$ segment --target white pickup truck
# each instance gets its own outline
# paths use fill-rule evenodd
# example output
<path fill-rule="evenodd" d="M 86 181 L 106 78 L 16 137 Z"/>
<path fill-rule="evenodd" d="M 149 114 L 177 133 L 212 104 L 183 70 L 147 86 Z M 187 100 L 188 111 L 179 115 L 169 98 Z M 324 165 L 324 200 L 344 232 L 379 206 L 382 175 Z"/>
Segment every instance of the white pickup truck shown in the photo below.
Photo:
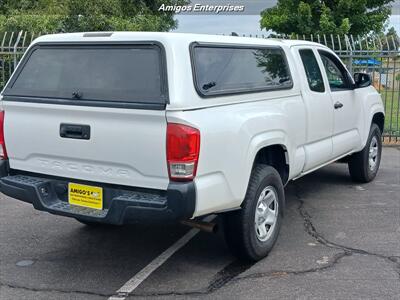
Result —
<path fill-rule="evenodd" d="M 259 260 L 268 253 L 277 239 L 285 205 L 284 184 L 339 159 L 348 161 L 351 178 L 360 182 L 372 181 L 378 171 L 381 155 L 381 136 L 384 125 L 384 108 L 379 94 L 370 84 L 369 74 L 357 73 L 353 78 L 344 65 L 330 49 L 319 44 L 303 41 L 264 39 L 189 34 L 130 32 L 101 32 L 47 35 L 34 40 L 1 94 L 0 131 L 0 190 L 5 194 L 32 204 L 36 209 L 74 218 L 86 224 L 104 223 L 115 224 L 188 220 L 209 214 L 221 214 L 227 242 L 235 253 L 244 259 Z"/>

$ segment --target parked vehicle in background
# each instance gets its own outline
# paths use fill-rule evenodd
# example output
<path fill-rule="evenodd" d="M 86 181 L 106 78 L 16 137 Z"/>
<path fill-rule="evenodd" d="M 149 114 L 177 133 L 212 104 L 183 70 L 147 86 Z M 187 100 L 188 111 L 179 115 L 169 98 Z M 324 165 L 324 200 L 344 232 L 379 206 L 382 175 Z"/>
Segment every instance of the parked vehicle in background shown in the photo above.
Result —
<path fill-rule="evenodd" d="M 376 176 L 381 158 L 381 136 L 384 124 L 384 110 L 380 96 L 370 84 L 369 74 L 356 73 L 353 78 L 337 56 L 327 47 L 312 42 L 203 35 L 163 33 L 118 32 L 114 33 L 83 33 L 48 35 L 38 38 L 30 47 L 2 93 L 0 128 L 1 169 L 0 190 L 5 194 L 32 204 L 37 209 L 75 218 L 85 224 L 180 221 L 211 214 L 222 214 L 227 242 L 239 257 L 252 260 L 262 259 L 272 248 L 280 230 L 285 205 L 284 184 L 340 159 L 348 160 L 351 178 L 360 182 L 369 182 Z"/>

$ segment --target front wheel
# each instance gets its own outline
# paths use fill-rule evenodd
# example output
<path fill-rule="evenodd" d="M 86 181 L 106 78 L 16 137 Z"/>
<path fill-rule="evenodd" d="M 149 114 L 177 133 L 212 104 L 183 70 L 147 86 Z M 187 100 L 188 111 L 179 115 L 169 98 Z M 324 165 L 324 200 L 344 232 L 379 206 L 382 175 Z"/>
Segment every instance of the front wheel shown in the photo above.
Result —
<path fill-rule="evenodd" d="M 348 165 L 350 174 L 352 179 L 357 182 L 366 183 L 372 181 L 375 177 L 378 171 L 380 164 L 382 148 L 381 132 L 379 128 L 376 124 L 372 124 L 367 142 L 363 150 L 359 152 L 354 154 L 350 157 Z"/>
<path fill-rule="evenodd" d="M 268 254 L 276 242 L 281 225 L 284 205 L 284 190 L 281 178 L 279 174 L 273 167 L 261 164 L 255 166 L 252 172 L 246 195 L 242 205 L 242 209 L 236 211 L 225 213 L 223 217 L 225 235 L 228 246 L 235 255 L 242 259 L 254 261 L 260 260 Z"/>

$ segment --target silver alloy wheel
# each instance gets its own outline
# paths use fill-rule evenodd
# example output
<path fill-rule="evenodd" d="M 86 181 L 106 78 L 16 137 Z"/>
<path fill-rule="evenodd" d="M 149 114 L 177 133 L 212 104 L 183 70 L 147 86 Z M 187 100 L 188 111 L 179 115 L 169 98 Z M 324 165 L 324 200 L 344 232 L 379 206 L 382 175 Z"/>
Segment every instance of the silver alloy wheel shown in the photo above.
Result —
<path fill-rule="evenodd" d="M 257 238 L 262 242 L 266 241 L 270 238 L 274 231 L 278 217 L 279 210 L 277 193 L 274 187 L 268 186 L 264 188 L 259 197 L 257 202 L 255 214 L 255 229 Z"/>
<path fill-rule="evenodd" d="M 378 149 L 379 145 L 376 137 L 374 136 L 373 136 L 370 143 L 369 150 L 369 160 L 368 158 L 369 167 L 370 171 L 374 171 L 376 167 L 378 160 L 379 156 Z"/>

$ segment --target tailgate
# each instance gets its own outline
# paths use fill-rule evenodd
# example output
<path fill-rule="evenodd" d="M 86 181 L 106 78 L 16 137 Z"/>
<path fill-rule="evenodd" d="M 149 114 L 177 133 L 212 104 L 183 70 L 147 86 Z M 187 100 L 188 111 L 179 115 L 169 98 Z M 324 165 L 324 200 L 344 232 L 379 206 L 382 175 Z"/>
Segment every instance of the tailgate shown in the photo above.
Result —
<path fill-rule="evenodd" d="M 4 134 L 11 169 L 15 169 L 56 176 L 123 185 L 160 189 L 166 189 L 169 181 L 166 160 L 166 127 L 165 106 L 167 98 L 163 54 L 160 47 L 153 45 L 63 45 L 35 45 L 24 58 L 3 93 L 3 108 L 5 112 Z"/>

